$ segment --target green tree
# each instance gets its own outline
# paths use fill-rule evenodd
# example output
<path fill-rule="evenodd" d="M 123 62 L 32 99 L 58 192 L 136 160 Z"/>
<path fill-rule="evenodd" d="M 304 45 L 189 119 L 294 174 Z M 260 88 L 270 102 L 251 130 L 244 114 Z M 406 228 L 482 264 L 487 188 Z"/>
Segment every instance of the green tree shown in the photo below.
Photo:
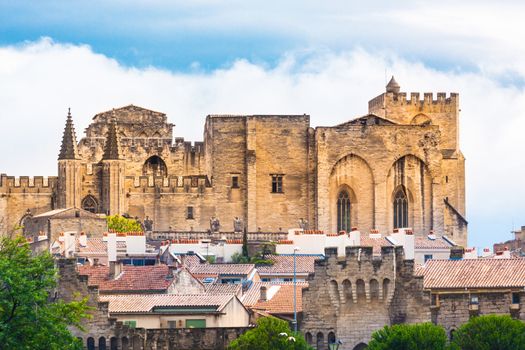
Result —
<path fill-rule="evenodd" d="M 81 329 L 80 323 L 83 318 L 87 317 L 87 299 L 66 303 L 62 301 L 50 301 L 50 293 L 56 286 L 57 277 L 53 259 L 48 252 L 33 256 L 29 247 L 24 238 L 20 237 L 13 239 L 7 237 L 0 239 L 0 348 L 5 349 L 37 350 L 44 349 L 82 349 L 82 344 L 71 333 L 68 327 L 76 327 Z"/>
<path fill-rule="evenodd" d="M 298 334 L 293 334 L 287 322 L 281 320 L 273 317 L 265 317 L 258 319 L 256 327 L 246 332 L 232 342 L 228 349 L 231 350 L 295 350 L 312 349 L 306 342 L 302 335 Z"/>
<path fill-rule="evenodd" d="M 138 221 L 134 219 L 127 218 L 118 215 L 106 216 L 109 231 L 126 233 L 129 232 L 141 232 L 143 231 L 142 227 Z"/>
<path fill-rule="evenodd" d="M 443 350 L 447 349 L 447 338 L 445 330 L 441 326 L 437 326 L 431 323 L 421 323 L 419 324 L 402 324 L 390 326 L 386 326 L 372 334 L 372 339 L 368 346 L 367 350 Z"/>
<path fill-rule="evenodd" d="M 471 318 L 468 323 L 461 326 L 454 334 L 452 345 L 452 349 L 473 350 L 504 350 L 511 349 L 516 350 L 521 349 L 525 349 L 525 323 L 519 320 L 512 319 L 510 316 L 498 315 L 485 315 Z"/>

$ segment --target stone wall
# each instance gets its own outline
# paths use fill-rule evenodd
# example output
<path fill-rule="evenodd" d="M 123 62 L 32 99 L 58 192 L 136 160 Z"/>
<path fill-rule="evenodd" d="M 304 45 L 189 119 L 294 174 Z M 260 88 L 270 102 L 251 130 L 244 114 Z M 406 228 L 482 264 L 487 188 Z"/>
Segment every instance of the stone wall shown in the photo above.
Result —
<path fill-rule="evenodd" d="M 405 186 L 409 200 L 409 224 L 415 234 L 425 236 L 432 230 L 437 234 L 448 234 L 460 245 L 466 245 L 464 157 L 459 149 L 459 97 L 453 93 L 448 99 L 440 93 L 434 101 L 432 94 L 425 94 L 422 102 L 416 94 L 406 101 L 406 94 L 387 92 L 369 102 L 369 115 L 332 127 L 310 128 L 309 115 L 211 115 L 206 118 L 203 142 L 188 143 L 181 138 L 173 138 L 173 124 L 169 123 L 165 114 L 131 105 L 96 115 L 78 146 L 81 159 L 61 162 L 75 162 L 74 171 L 65 172 L 64 166 L 60 166 L 61 182 L 54 178 L 44 185 L 42 178 L 28 179 L 3 176 L 0 188 L 0 213 L 5 215 L 4 230 L 20 220 L 28 208 L 35 215 L 53 208 L 58 196 L 62 203 L 82 204 L 84 198 L 94 198 L 97 212 L 125 213 L 143 219 L 148 215 L 154 222 L 153 230 L 207 231 L 211 217 L 219 217 L 222 231 L 233 231 L 233 217 L 240 217 L 249 231 L 283 231 L 296 226 L 301 218 L 308 220 L 310 228 L 333 232 L 337 230 L 337 195 L 343 189 L 350 191 L 352 224 L 364 232 L 374 228 L 388 234 L 393 228 L 393 194 L 401 186 Z M 101 162 L 108 124 L 111 119 L 116 119 L 124 161 Z M 70 200 L 57 195 L 57 181 L 62 185 L 79 183 L 81 188 L 67 191 Z M 272 193 L 272 175 L 282 175 L 283 193 Z M 152 172 L 149 166 L 152 156 L 163 170 Z M 193 208 L 193 218 L 187 218 L 188 207 Z"/>
<path fill-rule="evenodd" d="M 225 350 L 229 343 L 248 329 L 246 328 L 219 328 L 187 329 L 183 328 L 171 329 L 132 329 L 109 317 L 108 308 L 108 303 L 98 302 L 98 287 L 87 287 L 87 276 L 79 276 L 76 269 L 76 259 L 58 259 L 57 264 L 59 271 L 59 282 L 57 290 L 57 297 L 67 301 L 75 300 L 87 296 L 89 300 L 88 304 L 93 308 L 90 312 L 93 318 L 82 321 L 86 332 L 76 329 L 72 330 L 76 337 L 81 338 L 86 349 L 100 350 L 99 344 L 103 342 L 108 350 L 170 350 L 174 349 L 187 350 L 195 349 L 210 350 Z"/>
<path fill-rule="evenodd" d="M 314 275 L 309 281 L 309 287 L 303 291 L 303 318 L 300 329 L 307 339 L 311 339 L 311 344 L 319 349 L 325 349 L 331 336 L 343 341 L 342 350 L 352 349 L 359 344 L 368 342 L 372 333 L 386 325 L 401 323 L 413 323 L 430 321 L 428 293 L 423 291 L 422 277 L 414 277 L 413 272 L 413 261 L 404 260 L 402 247 L 382 247 L 381 257 L 373 257 L 371 247 L 347 247 L 345 258 L 337 259 L 337 248 L 327 248 L 325 252 L 326 259 L 316 261 Z"/>
<path fill-rule="evenodd" d="M 524 304 L 525 293 L 521 290 L 503 290 L 491 289 L 493 290 L 462 292 L 434 291 L 438 295 L 438 300 L 434 302 L 431 308 L 432 312 L 432 322 L 443 326 L 449 335 L 472 317 L 474 316 L 492 314 L 508 315 L 518 319 L 525 320 L 525 302 Z M 518 294 L 520 299 L 519 303 L 512 305 L 512 293 Z M 473 305 L 471 301 L 472 294 L 478 296 L 478 303 Z M 437 297 L 433 296 L 434 300 Z"/>

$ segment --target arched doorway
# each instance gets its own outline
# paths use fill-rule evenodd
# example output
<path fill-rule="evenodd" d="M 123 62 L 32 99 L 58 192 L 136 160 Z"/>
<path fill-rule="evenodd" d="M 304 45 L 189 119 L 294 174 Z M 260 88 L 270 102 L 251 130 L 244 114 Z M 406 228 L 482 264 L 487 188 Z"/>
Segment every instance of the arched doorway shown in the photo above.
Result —
<path fill-rule="evenodd" d="M 367 346 L 368 345 L 364 343 L 360 343 L 356 345 L 353 349 L 354 350 L 366 350 Z"/>
<path fill-rule="evenodd" d="M 146 160 L 143 166 L 143 175 L 152 176 L 161 176 L 165 177 L 168 175 L 167 171 L 167 167 L 165 163 L 160 157 L 156 156 L 152 156 Z"/>

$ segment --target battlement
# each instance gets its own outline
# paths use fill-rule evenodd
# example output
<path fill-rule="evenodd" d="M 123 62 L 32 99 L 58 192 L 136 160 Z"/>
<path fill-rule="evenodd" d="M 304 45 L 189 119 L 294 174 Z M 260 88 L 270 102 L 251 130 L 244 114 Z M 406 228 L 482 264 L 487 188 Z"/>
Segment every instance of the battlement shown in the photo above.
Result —
<path fill-rule="evenodd" d="M 345 262 L 370 262 L 374 261 L 391 262 L 395 261 L 401 264 L 404 262 L 404 251 L 402 246 L 382 246 L 380 255 L 373 255 L 373 247 L 369 246 L 347 246 L 345 249 Z M 327 247 L 325 250 L 325 261 L 330 261 L 332 258 L 338 261 L 342 261 L 342 258 L 338 258 L 338 247 Z"/>
<path fill-rule="evenodd" d="M 206 188 L 211 188 L 212 184 L 207 175 L 190 175 L 188 176 L 170 176 L 166 177 L 160 176 L 127 176 L 125 180 L 132 181 L 132 187 L 137 188 L 169 188 L 173 189 L 177 192 L 191 191 Z"/>
<path fill-rule="evenodd" d="M 39 189 L 44 189 L 47 191 L 49 191 L 55 187 L 59 178 L 55 176 L 48 177 L 40 176 L 23 176 L 17 177 L 13 176 L 9 176 L 5 174 L 0 174 L 0 189 L 10 192 L 12 190 L 28 190 L 28 192 L 38 192 Z"/>
<path fill-rule="evenodd" d="M 369 101 L 369 113 L 376 113 L 385 108 L 398 106 L 411 107 L 420 111 L 435 112 L 451 112 L 456 111 L 459 107 L 459 93 L 450 93 L 448 98 L 444 92 L 438 92 L 435 100 L 433 93 L 423 93 L 423 99 L 420 99 L 420 92 L 410 92 L 410 99 L 407 99 L 407 93 L 403 92 L 396 93 L 394 92 L 386 92 Z"/>

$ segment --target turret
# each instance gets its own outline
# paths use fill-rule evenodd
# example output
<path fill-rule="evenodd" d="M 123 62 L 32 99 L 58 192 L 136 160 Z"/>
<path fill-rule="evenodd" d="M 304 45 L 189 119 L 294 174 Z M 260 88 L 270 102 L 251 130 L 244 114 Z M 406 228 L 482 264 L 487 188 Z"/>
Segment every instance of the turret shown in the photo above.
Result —
<path fill-rule="evenodd" d="M 57 205 L 58 208 L 80 207 L 81 195 L 81 159 L 78 152 L 75 131 L 71 114 L 69 108 L 61 146 L 61 147 L 58 159 L 58 172 Z"/>
<path fill-rule="evenodd" d="M 124 196 L 124 160 L 122 154 L 117 128 L 116 121 L 114 120 L 109 123 L 104 149 L 104 153 L 102 159 L 102 167 L 103 171 L 102 182 L 102 201 L 105 212 L 110 215 L 121 214 L 125 213 Z"/>

